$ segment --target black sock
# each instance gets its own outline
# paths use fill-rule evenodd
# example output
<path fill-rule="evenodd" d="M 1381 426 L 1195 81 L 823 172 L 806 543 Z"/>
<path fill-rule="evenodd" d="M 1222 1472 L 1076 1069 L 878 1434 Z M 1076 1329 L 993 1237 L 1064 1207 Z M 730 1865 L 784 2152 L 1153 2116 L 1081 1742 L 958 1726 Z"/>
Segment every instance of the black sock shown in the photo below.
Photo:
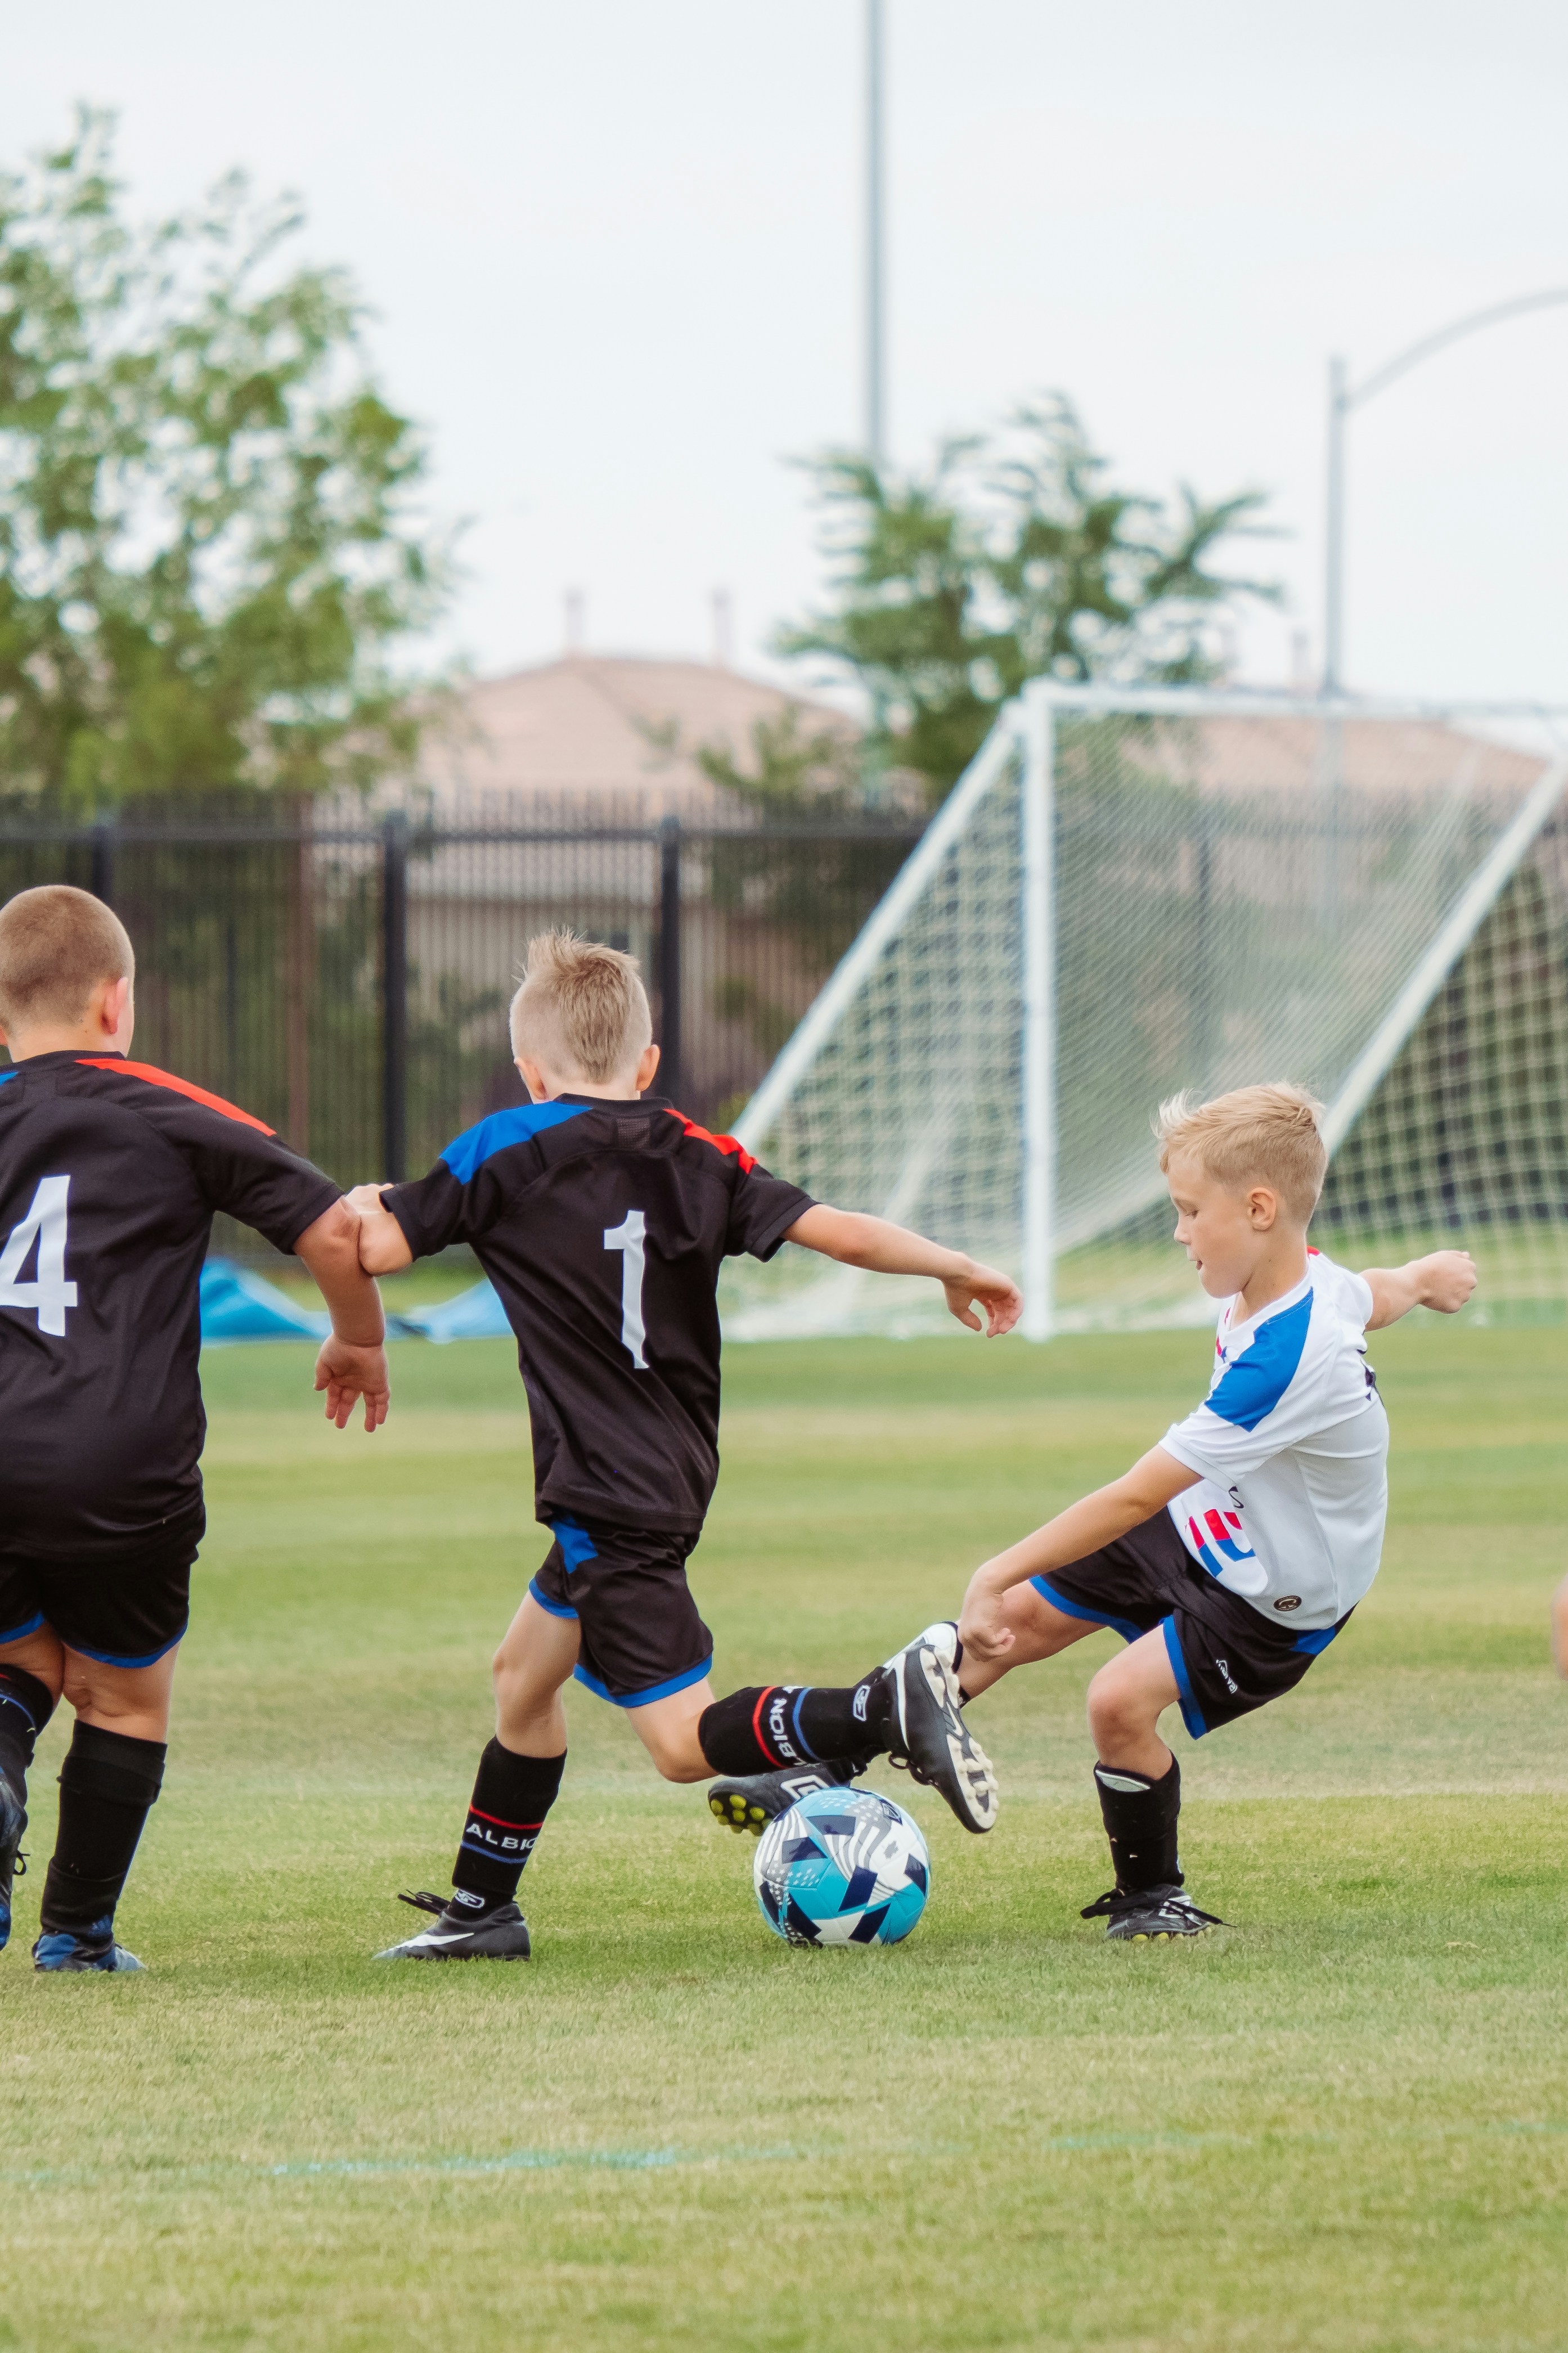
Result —
<path fill-rule="evenodd" d="M 32 1762 L 36 1739 L 51 1717 L 56 1703 L 47 1685 L 28 1672 L 13 1664 L 0 1662 L 0 1767 L 24 1793 L 26 1775 Z"/>
<path fill-rule="evenodd" d="M 61 1795 L 56 1848 L 47 1873 L 40 1908 L 44 1933 L 107 1934 L 149 1810 L 159 1795 L 167 1746 L 116 1733 L 79 1720 L 59 1778 Z"/>
<path fill-rule="evenodd" d="M 469 1915 L 493 1910 L 515 1898 L 518 1883 L 561 1785 L 566 1752 L 544 1759 L 510 1752 L 493 1737 L 482 1753 L 463 1836 L 452 1876 L 455 1892 L 450 1907 Z"/>
<path fill-rule="evenodd" d="M 1095 1765 L 1094 1775 L 1104 1826 L 1111 1852 L 1118 1889 L 1136 1894 L 1156 1886 L 1184 1883 L 1178 1856 L 1178 1820 L 1180 1805 L 1180 1764 L 1173 1756 L 1168 1772 L 1158 1781 L 1123 1768 Z"/>
<path fill-rule="evenodd" d="M 698 1721 L 698 1736 L 704 1757 L 715 1773 L 743 1775 L 772 1770 L 803 1762 L 819 1762 L 878 1753 L 888 1748 L 891 1700 L 882 1687 L 879 1669 L 853 1687 L 770 1686 L 743 1688 L 708 1707 Z"/>

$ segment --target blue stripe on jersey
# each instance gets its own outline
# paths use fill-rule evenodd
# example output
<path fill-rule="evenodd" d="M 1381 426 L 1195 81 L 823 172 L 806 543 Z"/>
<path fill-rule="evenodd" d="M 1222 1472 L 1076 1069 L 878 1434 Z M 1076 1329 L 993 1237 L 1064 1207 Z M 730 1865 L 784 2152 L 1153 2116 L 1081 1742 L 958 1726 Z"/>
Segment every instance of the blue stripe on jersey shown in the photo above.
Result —
<path fill-rule="evenodd" d="M 1263 1323 L 1247 1349 L 1228 1367 L 1205 1403 L 1218 1418 L 1251 1432 L 1277 1407 L 1296 1374 L 1303 1350 L 1312 1309 L 1312 1293 L 1310 1289 L 1299 1303 Z"/>
<path fill-rule="evenodd" d="M 489 1158 L 510 1146 L 525 1142 L 536 1134 L 582 1114 L 588 1105 L 546 1103 L 506 1109 L 489 1115 L 452 1142 L 440 1156 L 458 1182 L 466 1185 Z"/>
<path fill-rule="evenodd" d="M 17 1067 L 10 1067 L 0 1071 L 0 1085 L 20 1074 Z"/>

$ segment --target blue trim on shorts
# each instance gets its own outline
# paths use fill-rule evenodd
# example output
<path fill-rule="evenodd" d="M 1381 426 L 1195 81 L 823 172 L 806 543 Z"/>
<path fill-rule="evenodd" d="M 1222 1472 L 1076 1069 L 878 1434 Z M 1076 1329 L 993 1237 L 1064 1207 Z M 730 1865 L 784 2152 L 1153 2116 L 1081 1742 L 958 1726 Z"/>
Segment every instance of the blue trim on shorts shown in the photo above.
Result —
<path fill-rule="evenodd" d="M 1177 1685 L 1180 1704 L 1185 1728 L 1194 1739 L 1204 1737 L 1209 1729 L 1198 1706 L 1185 1660 L 1182 1651 L 1173 1614 L 1160 1622 L 1167 1653 Z"/>
<path fill-rule="evenodd" d="M 586 1528 L 579 1522 L 570 1517 L 558 1517 L 546 1522 L 560 1546 L 568 1573 L 577 1570 L 598 1556 L 594 1541 Z"/>
<path fill-rule="evenodd" d="M 1313 1656 L 1320 1654 L 1336 1637 L 1342 1628 L 1342 1621 L 1327 1629 L 1311 1630 L 1298 1637 L 1291 1647 L 1295 1651 Z"/>
<path fill-rule="evenodd" d="M 30 1620 L 12 1630 L 0 1630 L 0 1644 L 5 1644 L 24 1639 L 42 1628 L 47 1621 L 41 1610 Z M 13 1073 L 7 1072 L 3 1075 L 9 1076 Z"/>
<path fill-rule="evenodd" d="M 124 1669 L 135 1669 L 146 1667 L 157 1662 L 178 1646 L 188 1630 L 188 1620 L 175 1636 L 158 1649 L 147 1654 L 131 1657 L 88 1648 L 80 1643 L 67 1643 L 66 1647 L 98 1662 L 110 1664 Z"/>
<path fill-rule="evenodd" d="M 575 1621 L 578 1618 L 578 1612 L 571 1607 L 555 1601 L 549 1598 L 541 1590 L 536 1577 L 530 1582 L 528 1592 L 540 1607 L 553 1617 Z"/>
<path fill-rule="evenodd" d="M 612 1694 L 603 1683 L 579 1664 L 574 1669 L 575 1678 L 598 1697 L 622 1709 L 636 1709 L 677 1694 L 706 1677 L 711 1669 L 710 1652 L 702 1662 L 661 1683 L 633 1694 L 620 1695 Z"/>
<path fill-rule="evenodd" d="M 1126 1642 L 1130 1643 L 1142 1638 L 1146 1630 L 1129 1620 L 1099 1611 L 1068 1599 L 1054 1587 L 1046 1576 L 1036 1576 L 1028 1581 L 1051 1605 L 1068 1616 L 1091 1624 L 1107 1627 L 1118 1632 Z"/>

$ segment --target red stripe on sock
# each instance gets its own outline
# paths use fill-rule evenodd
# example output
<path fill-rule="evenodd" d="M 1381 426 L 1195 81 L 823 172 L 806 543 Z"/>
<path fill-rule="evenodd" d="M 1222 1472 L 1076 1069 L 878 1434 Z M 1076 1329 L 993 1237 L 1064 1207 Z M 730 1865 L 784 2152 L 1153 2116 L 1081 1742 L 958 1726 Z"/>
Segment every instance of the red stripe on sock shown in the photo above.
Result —
<path fill-rule="evenodd" d="M 763 1734 L 761 1722 L 763 1709 L 775 1690 L 781 1687 L 771 1686 L 765 1688 L 762 1693 L 753 1714 L 752 1727 L 758 1745 L 772 1760 L 775 1767 L 782 1766 L 785 1760 L 772 1748 Z"/>
<path fill-rule="evenodd" d="M 468 1810 L 470 1815 L 500 1827 L 517 1831 L 537 1831 L 542 1827 L 542 1817 L 539 1822 L 520 1824 L 491 1816 L 471 1804 Z"/>

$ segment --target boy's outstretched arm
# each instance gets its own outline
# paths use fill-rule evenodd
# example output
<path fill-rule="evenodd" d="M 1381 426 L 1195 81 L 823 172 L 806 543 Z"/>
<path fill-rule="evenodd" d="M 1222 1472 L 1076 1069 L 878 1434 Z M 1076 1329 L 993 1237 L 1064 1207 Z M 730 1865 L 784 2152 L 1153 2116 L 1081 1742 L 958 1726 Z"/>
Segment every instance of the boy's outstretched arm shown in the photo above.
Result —
<path fill-rule="evenodd" d="M 360 1264 L 358 1219 L 342 1198 L 295 1240 L 294 1250 L 316 1282 L 331 1316 L 332 1330 L 318 1356 L 314 1387 L 327 1391 L 326 1415 L 340 1430 L 345 1427 L 357 1400 L 363 1397 L 365 1430 L 374 1431 L 389 1411 L 390 1386 L 384 1349 L 384 1321 L 378 1288 Z"/>
<path fill-rule="evenodd" d="M 1174 1496 L 1197 1482 L 1199 1474 L 1158 1446 L 1144 1455 L 1122 1477 L 1068 1507 L 1038 1530 L 975 1570 L 966 1594 L 960 1623 L 960 1641 L 980 1660 L 998 1659 L 1012 1646 L 1016 1636 L 1004 1621 L 1000 1605 L 1005 1592 L 1028 1578 L 1059 1569 L 1108 1545 L 1156 1514 Z"/>
<path fill-rule="evenodd" d="M 1366 1327 L 1369 1331 L 1389 1325 L 1419 1305 L 1450 1314 L 1465 1305 L 1477 1285 L 1477 1270 L 1468 1251 L 1443 1250 L 1412 1261 L 1396 1269 L 1362 1269 L 1362 1276 L 1373 1292 L 1373 1310 Z"/>
<path fill-rule="evenodd" d="M 943 1284 L 949 1312 L 973 1331 L 984 1328 L 973 1303 L 984 1308 L 986 1336 L 997 1336 L 1009 1331 L 1016 1322 L 1024 1303 L 1017 1285 L 1007 1276 L 879 1217 L 816 1205 L 786 1229 L 784 1239 L 843 1263 L 881 1272 L 930 1276 Z"/>
<path fill-rule="evenodd" d="M 380 1185 L 367 1184 L 356 1187 L 345 1198 L 349 1208 L 359 1218 L 358 1242 L 359 1263 L 370 1274 L 391 1273 L 412 1264 L 413 1253 L 400 1224 L 382 1205 Z"/>

